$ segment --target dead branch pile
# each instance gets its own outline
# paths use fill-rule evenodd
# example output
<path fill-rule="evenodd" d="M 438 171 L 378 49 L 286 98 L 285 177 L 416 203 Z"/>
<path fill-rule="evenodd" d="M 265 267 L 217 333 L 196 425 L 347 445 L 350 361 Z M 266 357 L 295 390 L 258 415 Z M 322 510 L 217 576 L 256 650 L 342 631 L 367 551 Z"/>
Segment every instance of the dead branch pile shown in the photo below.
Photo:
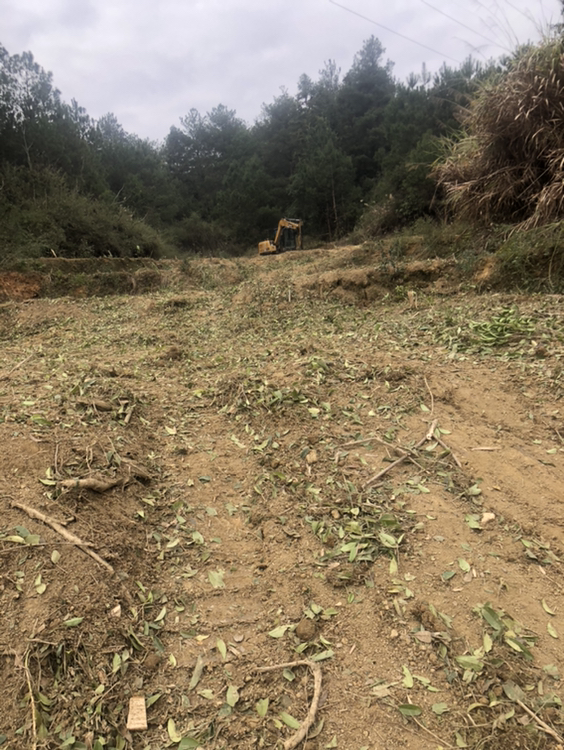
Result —
<path fill-rule="evenodd" d="M 520 223 L 523 230 L 553 221 L 561 216 L 564 208 L 564 40 L 551 39 L 516 54 L 507 71 L 486 83 L 462 117 L 465 136 L 445 142 L 445 158 L 435 166 L 434 174 L 445 188 L 448 202 L 456 214 L 474 220 Z"/>

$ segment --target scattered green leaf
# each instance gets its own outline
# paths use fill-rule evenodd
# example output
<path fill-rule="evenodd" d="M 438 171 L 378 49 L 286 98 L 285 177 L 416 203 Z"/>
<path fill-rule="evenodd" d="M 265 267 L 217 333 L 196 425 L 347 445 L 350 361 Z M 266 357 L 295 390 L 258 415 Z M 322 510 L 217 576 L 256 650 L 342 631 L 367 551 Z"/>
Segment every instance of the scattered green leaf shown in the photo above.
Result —
<path fill-rule="evenodd" d="M 300 722 L 293 717 L 289 714 L 285 712 L 281 712 L 279 715 L 280 720 L 289 727 L 293 729 L 300 729 Z"/>
<path fill-rule="evenodd" d="M 274 638 L 282 638 L 285 634 L 287 630 L 292 626 L 290 625 L 281 625 L 268 632 L 268 635 Z"/>
<path fill-rule="evenodd" d="M 412 704 L 398 704 L 398 709 L 403 716 L 408 717 L 412 717 L 421 715 L 422 710 L 419 706 Z"/>
<path fill-rule="evenodd" d="M 413 687 L 414 683 L 413 677 L 409 669 L 406 665 L 402 665 L 402 669 L 404 676 L 402 683 L 408 689 Z"/>
<path fill-rule="evenodd" d="M 432 705 L 432 710 L 435 714 L 440 715 L 441 715 L 449 711 L 447 704 L 443 703 L 436 703 Z"/>
<path fill-rule="evenodd" d="M 223 660 L 225 661 L 227 654 L 227 647 L 225 643 L 222 639 L 217 639 L 216 643 L 216 647 L 219 652 L 221 655 Z"/>
<path fill-rule="evenodd" d="M 76 627 L 82 623 L 84 619 L 84 617 L 75 617 L 68 620 L 64 621 L 64 625 L 68 628 L 72 628 Z"/>
<path fill-rule="evenodd" d="M 464 559 L 459 557 L 458 562 L 459 566 L 462 571 L 466 573 L 470 571 L 471 567 L 469 563 Z"/>
<path fill-rule="evenodd" d="M 255 706 L 258 715 L 263 719 L 266 715 L 268 710 L 269 704 L 269 699 L 265 698 L 258 701 Z"/>
<path fill-rule="evenodd" d="M 456 659 L 457 663 L 463 668 L 479 672 L 484 668 L 484 663 L 474 656 L 468 655 L 461 656 L 457 656 Z"/>
<path fill-rule="evenodd" d="M 227 690 L 226 701 L 229 706 L 234 707 L 239 699 L 239 692 L 236 686 L 230 685 Z"/>
<path fill-rule="evenodd" d="M 555 616 L 555 612 L 549 607 L 545 599 L 542 599 L 542 606 L 545 612 L 550 615 Z"/>
<path fill-rule="evenodd" d="M 171 742 L 176 743 L 180 743 L 182 737 L 177 731 L 174 719 L 170 717 L 167 724 L 167 731 Z"/>
<path fill-rule="evenodd" d="M 225 584 L 223 579 L 224 575 L 224 570 L 220 570 L 216 571 L 208 571 L 208 579 L 211 584 L 214 588 L 224 588 Z"/>

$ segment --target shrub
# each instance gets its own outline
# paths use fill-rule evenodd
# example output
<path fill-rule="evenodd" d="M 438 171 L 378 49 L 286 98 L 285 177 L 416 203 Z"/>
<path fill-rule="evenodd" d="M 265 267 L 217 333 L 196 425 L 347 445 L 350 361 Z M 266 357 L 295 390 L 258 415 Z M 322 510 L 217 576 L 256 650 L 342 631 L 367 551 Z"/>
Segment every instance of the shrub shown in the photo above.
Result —
<path fill-rule="evenodd" d="M 156 231 L 114 203 L 97 200 L 81 194 L 70 187 L 65 177 L 55 171 L 47 169 L 30 172 L 27 168 L 4 165 L 0 171 L 0 183 L 4 185 L 0 195 L 0 262 L 5 265 L 16 262 L 18 258 L 36 258 L 53 254 L 62 257 L 159 257 L 167 245 Z"/>

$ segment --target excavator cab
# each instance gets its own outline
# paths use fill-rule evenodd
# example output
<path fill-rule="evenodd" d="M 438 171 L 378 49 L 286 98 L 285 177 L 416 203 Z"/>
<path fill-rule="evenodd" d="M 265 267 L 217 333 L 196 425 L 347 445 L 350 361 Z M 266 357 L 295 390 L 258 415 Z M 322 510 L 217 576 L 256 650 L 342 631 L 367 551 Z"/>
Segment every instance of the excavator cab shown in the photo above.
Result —
<path fill-rule="evenodd" d="M 258 248 L 259 255 L 280 253 L 292 250 L 302 249 L 302 219 L 293 219 L 283 218 L 280 221 L 273 241 L 267 240 L 259 243 Z"/>

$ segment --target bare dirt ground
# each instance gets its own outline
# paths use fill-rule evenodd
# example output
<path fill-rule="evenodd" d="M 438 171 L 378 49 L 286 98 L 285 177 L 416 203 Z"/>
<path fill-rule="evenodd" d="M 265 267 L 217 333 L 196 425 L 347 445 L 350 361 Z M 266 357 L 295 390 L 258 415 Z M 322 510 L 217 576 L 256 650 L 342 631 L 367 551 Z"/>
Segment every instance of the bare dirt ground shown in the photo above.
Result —
<path fill-rule="evenodd" d="M 339 748 L 343 750 L 562 748 L 561 676 L 564 666 L 563 490 L 564 486 L 564 298 L 481 294 L 451 278 L 446 262 L 415 265 L 399 285 L 388 289 L 357 248 L 256 259 L 194 263 L 173 275 L 170 287 L 150 295 L 20 300 L 12 277 L 13 297 L 0 306 L 0 744 L 1 748 L 148 749 Z M 143 730 L 127 729 L 130 697 L 143 696 L 149 725 Z M 296 737 L 308 715 L 311 720 L 305 743 Z"/>

